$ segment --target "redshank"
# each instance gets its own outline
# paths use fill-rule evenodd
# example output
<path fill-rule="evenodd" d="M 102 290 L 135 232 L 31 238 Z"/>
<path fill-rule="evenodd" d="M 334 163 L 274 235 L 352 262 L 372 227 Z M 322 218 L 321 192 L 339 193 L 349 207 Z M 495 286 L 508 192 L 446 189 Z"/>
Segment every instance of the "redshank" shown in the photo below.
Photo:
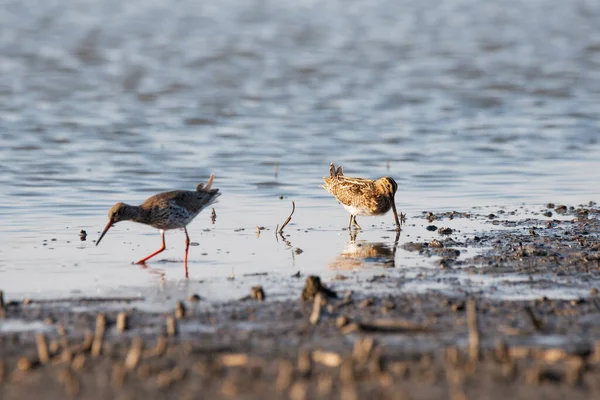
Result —
<path fill-rule="evenodd" d="M 160 230 L 162 239 L 162 245 L 160 249 L 146 257 L 136 262 L 136 264 L 144 264 L 148 260 L 165 250 L 165 231 L 170 229 L 183 228 L 186 236 L 186 246 L 184 260 L 187 276 L 187 263 L 190 240 L 186 227 L 202 210 L 214 202 L 221 194 L 218 189 L 211 188 L 215 176 L 211 174 L 206 185 L 198 184 L 196 191 L 189 191 L 179 190 L 160 193 L 147 199 L 139 206 L 133 206 L 122 203 L 115 204 L 109 211 L 109 220 L 96 244 L 98 245 L 108 230 L 117 222 L 128 220 L 152 226 Z"/>
<path fill-rule="evenodd" d="M 357 229 L 361 229 L 356 220 L 356 215 L 367 216 L 382 215 L 386 213 L 391 209 L 393 210 L 396 226 L 396 230 L 400 230 L 401 224 L 400 220 L 404 220 L 404 214 L 401 214 L 399 220 L 395 205 L 395 196 L 398 186 L 394 179 L 390 177 L 384 177 L 374 180 L 344 176 L 341 165 L 336 169 L 333 163 L 330 166 L 330 176 L 324 178 L 325 184 L 321 186 L 332 194 L 344 207 L 350 213 L 349 230 L 353 224 Z"/>

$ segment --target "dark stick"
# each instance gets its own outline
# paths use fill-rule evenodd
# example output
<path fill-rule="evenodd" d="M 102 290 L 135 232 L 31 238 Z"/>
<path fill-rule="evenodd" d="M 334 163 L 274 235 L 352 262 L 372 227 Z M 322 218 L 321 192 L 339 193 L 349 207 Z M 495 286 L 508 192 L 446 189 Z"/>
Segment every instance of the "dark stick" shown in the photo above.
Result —
<path fill-rule="evenodd" d="M 282 233 L 285 227 L 291 220 L 293 214 L 295 210 L 295 204 L 293 200 L 292 203 L 292 210 L 290 214 L 281 227 L 278 231 L 280 233 Z"/>

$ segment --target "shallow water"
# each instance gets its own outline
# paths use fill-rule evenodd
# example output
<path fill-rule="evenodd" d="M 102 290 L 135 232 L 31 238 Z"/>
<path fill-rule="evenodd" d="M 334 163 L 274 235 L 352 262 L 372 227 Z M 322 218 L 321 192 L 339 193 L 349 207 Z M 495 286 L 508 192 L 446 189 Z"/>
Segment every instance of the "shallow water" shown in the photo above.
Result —
<path fill-rule="evenodd" d="M 359 1 L 293 2 L 228 0 L 217 3 L 149 1 L 92 1 L 22 2 L 7 0 L 0 10 L 0 237 L 0 286 L 9 298 L 114 295 L 145 296 L 154 308 L 195 292 L 216 301 L 246 296 L 251 285 L 262 284 L 270 297 L 296 296 L 303 280 L 288 277 L 297 272 L 333 278 L 342 270 L 351 269 L 353 279 L 333 283 L 344 288 L 361 288 L 370 276 L 386 273 L 400 277 L 432 269 L 432 260 L 396 248 L 391 216 L 359 220 L 365 229 L 357 239 L 380 250 L 376 257 L 348 257 L 347 213 L 319 185 L 331 161 L 343 164 L 346 174 L 366 177 L 393 176 L 399 184 L 398 208 L 408 214 L 408 224 L 398 242 L 434 237 L 423 229 L 422 211 L 468 210 L 485 205 L 540 208 L 546 202 L 576 204 L 599 199 L 600 79 L 600 5 L 593 1 L 555 2 L 544 0 L 490 4 L 467 0 L 441 5 L 433 1 Z M 130 223 L 115 225 L 97 249 L 93 243 L 106 222 L 106 212 L 117 200 L 137 204 L 153 193 L 174 189 L 192 189 L 213 171 L 223 195 L 215 206 L 218 218 L 213 226 L 206 211 L 189 226 L 190 237 L 200 245 L 190 248 L 189 281 L 183 273 L 183 232 L 167 232 L 167 250 L 145 269 L 129 264 L 160 247 L 159 234 L 151 228 Z M 298 208 L 286 232 L 289 243 L 276 239 L 274 229 L 289 215 L 292 199 Z M 79 242 L 78 231 L 86 229 L 89 241 Z M 464 226 L 464 234 L 490 226 Z M 256 238 L 256 225 L 268 228 Z M 390 256 L 396 269 L 389 273 Z"/>

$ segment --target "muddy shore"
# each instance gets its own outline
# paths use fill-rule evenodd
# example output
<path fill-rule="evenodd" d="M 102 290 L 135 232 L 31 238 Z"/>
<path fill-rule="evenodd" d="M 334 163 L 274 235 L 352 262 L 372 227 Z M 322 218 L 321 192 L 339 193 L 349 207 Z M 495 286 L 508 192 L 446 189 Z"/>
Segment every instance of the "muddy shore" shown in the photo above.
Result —
<path fill-rule="evenodd" d="M 445 219 L 476 218 L 486 219 L 490 231 L 473 235 L 457 235 L 443 230 L 435 241 L 403 243 L 403 248 L 431 258 L 452 279 L 458 276 L 523 277 L 513 283 L 525 289 L 578 287 L 586 295 L 565 300 L 543 297 L 530 300 L 510 300 L 495 298 L 493 286 L 477 291 L 459 285 L 453 290 L 378 295 L 327 291 L 315 277 L 301 276 L 307 283 L 304 293 L 297 293 L 297 300 L 269 301 L 269 288 L 248 288 L 248 299 L 207 306 L 202 298 L 183 298 L 177 308 L 167 313 L 144 312 L 135 307 L 139 299 L 68 299 L 61 301 L 39 301 L 27 299 L 2 303 L 0 313 L 5 325 L 18 320 L 18 328 L 0 330 L 0 399 L 46 398 L 109 399 L 204 398 L 258 399 L 263 398 L 420 399 L 589 398 L 600 394 L 600 272 L 599 210 L 592 204 L 572 208 L 551 204 L 522 218 L 500 213 L 475 215 L 460 213 L 422 214 L 428 225 L 443 227 Z M 466 249 L 480 250 L 473 257 L 461 257 Z"/>

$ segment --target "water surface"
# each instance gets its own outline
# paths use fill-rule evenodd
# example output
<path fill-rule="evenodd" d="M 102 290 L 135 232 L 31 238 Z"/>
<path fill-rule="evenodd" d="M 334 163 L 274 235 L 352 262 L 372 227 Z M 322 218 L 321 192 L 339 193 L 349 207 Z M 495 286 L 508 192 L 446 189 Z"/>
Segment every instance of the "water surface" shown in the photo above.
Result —
<path fill-rule="evenodd" d="M 201 2 L 64 0 L 51 2 L 5 0 L 0 10 L 0 256 L 0 285 L 9 298 L 139 294 L 162 303 L 193 293 L 226 301 L 246 294 L 250 285 L 261 283 L 274 298 L 295 295 L 302 282 L 288 277 L 299 271 L 334 278 L 351 242 L 344 228 L 349 216 L 319 185 L 331 161 L 343 164 L 346 174 L 374 178 L 389 174 L 399 182 L 398 206 L 410 219 L 398 242 L 428 238 L 422 211 L 468 210 L 481 206 L 538 208 L 548 202 L 576 204 L 599 199 L 600 77 L 600 3 L 592 1 L 555 2 L 548 0 L 491 4 L 470 0 L 440 4 L 434 1 L 245 1 Z M 108 208 L 118 200 L 134 204 L 159 191 L 193 188 L 213 171 L 223 195 L 215 206 L 218 217 L 214 226 L 205 211 L 188 227 L 192 240 L 200 244 L 190 249 L 190 280 L 183 278 L 183 232 L 167 232 L 167 250 L 145 269 L 129 264 L 160 247 L 159 234 L 151 228 L 126 222 L 115 226 L 97 249 L 92 242 L 106 223 Z M 355 283 L 389 271 L 390 252 L 396 247 L 391 215 L 360 220 L 365 229 L 357 240 L 378 244 L 385 256 L 348 261 Z M 431 269 L 431 261 L 399 249 L 391 256 L 397 275 Z M 294 200 L 298 208 L 286 232 L 290 244 L 275 239 L 274 227 L 286 218 Z M 89 241 L 79 242 L 78 231 L 86 229 Z M 466 234 L 486 226 L 463 227 Z M 256 225 L 269 228 L 256 237 Z"/>

